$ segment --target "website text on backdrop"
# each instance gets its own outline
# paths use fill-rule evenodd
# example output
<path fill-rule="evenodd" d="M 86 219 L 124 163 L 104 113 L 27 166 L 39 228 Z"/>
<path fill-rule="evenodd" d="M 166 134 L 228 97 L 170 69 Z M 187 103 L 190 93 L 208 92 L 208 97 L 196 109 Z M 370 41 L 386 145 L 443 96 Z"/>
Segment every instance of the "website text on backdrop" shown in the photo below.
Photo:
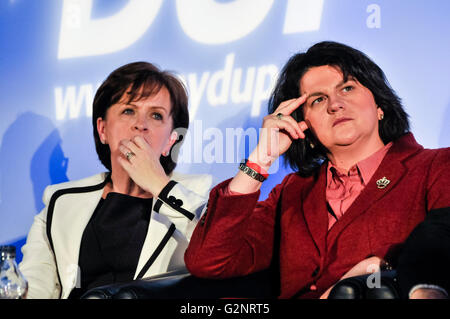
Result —
<path fill-rule="evenodd" d="M 182 139 L 177 129 L 187 129 L 189 124 L 188 101 L 186 90 L 182 83 L 172 74 L 146 62 L 135 62 L 120 67 L 112 72 L 98 89 L 94 98 L 92 123 L 96 148 L 100 161 L 109 171 L 85 179 L 48 186 L 43 195 L 45 207 L 35 218 L 23 249 L 23 260 L 19 267 L 29 282 L 28 298 L 75 298 L 81 296 L 83 292 L 97 286 L 136 279 L 184 268 L 183 256 L 193 230 L 203 210 L 212 181 L 211 175 L 182 175 L 174 172 L 177 155 L 173 152 Z"/>
<path fill-rule="evenodd" d="M 326 298 L 332 288 L 340 279 L 373 272 L 387 265 L 395 267 L 402 251 L 401 246 L 415 227 L 426 219 L 437 216 L 436 211 L 444 209 L 447 217 L 450 204 L 448 185 L 450 178 L 450 149 L 425 149 L 417 143 L 409 129 L 409 122 L 400 100 L 388 83 L 383 71 L 366 55 L 360 51 L 340 43 L 326 41 L 315 44 L 305 52 L 294 54 L 283 68 L 269 101 L 269 114 L 264 118 L 258 144 L 254 150 L 240 166 L 236 175 L 214 187 L 209 196 L 208 209 L 195 229 L 185 256 L 186 267 L 195 276 L 206 278 L 227 278 L 246 275 L 268 268 L 272 261 L 279 262 L 279 298 Z M 285 160 L 295 172 L 287 175 L 282 182 L 274 188 L 266 200 L 258 202 L 259 190 L 270 166 L 281 154 Z M 402 287 L 403 297 L 421 284 L 434 284 L 431 290 L 444 297 L 449 288 L 446 274 L 436 282 L 410 280 Z M 430 261 L 437 271 L 446 272 L 437 262 Z M 275 235 L 279 231 L 279 246 L 274 246 Z M 277 206 L 282 207 L 278 222 L 276 211 Z M 415 254 L 415 249 L 405 250 L 408 254 Z"/>

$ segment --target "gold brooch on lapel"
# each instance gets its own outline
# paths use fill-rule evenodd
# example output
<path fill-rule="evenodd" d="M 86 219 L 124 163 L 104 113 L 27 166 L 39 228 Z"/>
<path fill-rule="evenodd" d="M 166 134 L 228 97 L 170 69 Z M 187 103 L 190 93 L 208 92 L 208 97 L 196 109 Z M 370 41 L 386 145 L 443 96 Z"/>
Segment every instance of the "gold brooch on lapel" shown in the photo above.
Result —
<path fill-rule="evenodd" d="M 382 178 L 376 181 L 377 187 L 380 189 L 384 189 L 390 182 L 390 180 L 389 180 L 385 177 Z"/>

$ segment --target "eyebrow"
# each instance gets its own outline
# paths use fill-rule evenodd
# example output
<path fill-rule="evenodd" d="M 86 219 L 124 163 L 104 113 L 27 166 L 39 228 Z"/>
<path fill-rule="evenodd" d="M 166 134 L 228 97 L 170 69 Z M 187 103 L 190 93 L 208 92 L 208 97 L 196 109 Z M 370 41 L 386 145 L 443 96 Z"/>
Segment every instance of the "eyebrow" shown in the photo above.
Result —
<path fill-rule="evenodd" d="M 349 76 L 346 81 L 345 79 L 344 79 L 338 83 L 335 87 L 336 88 L 337 88 L 350 81 L 351 81 L 355 82 L 356 80 L 352 77 Z M 318 91 L 313 93 L 312 93 L 307 96 L 306 100 L 310 99 L 312 97 L 324 95 L 324 93 L 320 91 Z"/>
<path fill-rule="evenodd" d="M 154 105 L 150 106 L 151 109 L 161 109 L 165 111 L 166 112 L 167 112 L 166 108 L 162 106 Z M 125 103 L 125 105 L 128 105 L 133 106 L 137 108 L 138 108 L 140 107 L 135 104 L 131 102 L 128 103 Z"/>

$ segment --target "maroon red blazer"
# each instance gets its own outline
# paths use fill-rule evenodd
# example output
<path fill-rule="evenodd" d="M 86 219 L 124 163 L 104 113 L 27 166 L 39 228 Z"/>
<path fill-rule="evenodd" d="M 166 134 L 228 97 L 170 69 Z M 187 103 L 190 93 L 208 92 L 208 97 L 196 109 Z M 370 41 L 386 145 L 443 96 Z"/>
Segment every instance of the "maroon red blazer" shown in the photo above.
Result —
<path fill-rule="evenodd" d="M 281 298 L 288 298 L 295 295 L 302 298 L 317 298 L 357 263 L 370 256 L 388 257 L 407 237 L 416 225 L 422 221 L 430 210 L 450 206 L 450 149 L 425 149 L 415 141 L 413 135 L 409 133 L 395 141 L 368 184 L 344 215 L 328 230 L 328 214 L 325 196 L 326 184 L 326 165 L 322 165 L 318 176 L 305 178 L 294 173 L 286 176 L 281 184 L 276 186 L 265 201 L 258 202 L 259 192 L 245 195 L 225 196 L 223 192 L 230 180 L 217 185 L 210 193 L 207 212 L 197 225 L 185 255 L 186 266 L 194 276 L 210 278 L 226 278 L 244 275 L 268 268 L 272 259 L 276 203 L 281 200 L 280 278 Z M 385 188 L 378 188 L 376 181 L 384 178 L 390 181 Z M 318 288 L 314 291 L 309 289 L 313 284 Z"/>

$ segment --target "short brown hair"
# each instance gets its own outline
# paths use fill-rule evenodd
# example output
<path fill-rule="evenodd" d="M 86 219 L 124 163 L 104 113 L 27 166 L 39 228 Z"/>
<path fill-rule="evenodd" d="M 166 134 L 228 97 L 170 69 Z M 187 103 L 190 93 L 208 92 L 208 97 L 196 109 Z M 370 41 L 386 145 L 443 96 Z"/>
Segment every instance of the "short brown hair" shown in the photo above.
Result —
<path fill-rule="evenodd" d="M 109 146 L 101 143 L 97 128 L 97 119 L 100 118 L 104 119 L 109 108 L 118 102 L 128 89 L 129 98 L 127 102 L 137 101 L 157 93 L 163 86 L 169 91 L 171 103 L 171 113 L 173 121 L 173 128 L 183 128 L 187 130 L 189 123 L 188 100 L 186 89 L 182 82 L 171 72 L 161 70 L 153 64 L 146 62 L 133 62 L 120 67 L 112 72 L 101 85 L 96 92 L 93 103 L 92 124 L 96 150 L 101 162 L 107 169 L 111 171 L 111 155 Z M 161 156 L 160 161 L 166 173 L 170 174 L 176 166 L 176 155 L 169 154 L 168 156 Z M 172 147 L 182 141 L 183 136 L 179 135 L 177 140 Z"/>

